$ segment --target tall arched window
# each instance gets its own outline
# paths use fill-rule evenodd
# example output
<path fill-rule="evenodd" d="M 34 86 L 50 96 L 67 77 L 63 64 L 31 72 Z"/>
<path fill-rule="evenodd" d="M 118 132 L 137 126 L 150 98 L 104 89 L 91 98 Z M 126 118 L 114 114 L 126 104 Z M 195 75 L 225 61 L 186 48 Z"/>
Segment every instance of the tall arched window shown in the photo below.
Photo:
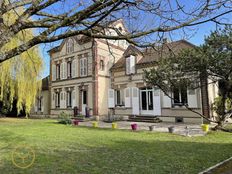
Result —
<path fill-rule="evenodd" d="M 67 43 L 66 44 L 66 52 L 68 53 L 72 53 L 74 50 L 74 43 L 73 39 L 68 39 Z"/>

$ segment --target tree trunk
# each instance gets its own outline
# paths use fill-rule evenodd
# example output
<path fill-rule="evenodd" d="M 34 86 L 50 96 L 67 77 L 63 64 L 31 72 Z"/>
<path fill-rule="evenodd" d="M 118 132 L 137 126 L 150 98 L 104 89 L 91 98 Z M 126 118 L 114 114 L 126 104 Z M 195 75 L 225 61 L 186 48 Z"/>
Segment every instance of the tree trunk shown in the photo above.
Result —
<path fill-rule="evenodd" d="M 208 85 L 207 72 L 202 72 L 200 76 L 200 80 L 201 92 L 202 108 L 202 114 L 208 118 L 210 118 L 210 110 L 209 106 L 208 91 Z M 210 122 L 204 119 L 203 122 L 204 123 L 208 123 Z"/>

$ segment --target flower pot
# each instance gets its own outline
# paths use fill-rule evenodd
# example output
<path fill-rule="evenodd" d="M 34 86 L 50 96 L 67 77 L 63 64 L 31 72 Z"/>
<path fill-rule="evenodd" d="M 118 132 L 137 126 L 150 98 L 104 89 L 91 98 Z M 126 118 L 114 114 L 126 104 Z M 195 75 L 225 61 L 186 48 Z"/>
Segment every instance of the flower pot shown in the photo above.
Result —
<path fill-rule="evenodd" d="M 168 129 L 169 133 L 173 133 L 174 131 L 174 126 L 172 126 L 168 127 Z"/>
<path fill-rule="evenodd" d="M 112 129 L 117 129 L 117 123 L 112 123 Z"/>
<path fill-rule="evenodd" d="M 133 129 L 134 131 L 137 130 L 138 127 L 137 124 L 131 124 L 132 131 Z"/>
<path fill-rule="evenodd" d="M 73 123 L 75 125 L 79 125 L 79 121 L 78 120 L 74 120 Z"/>
<path fill-rule="evenodd" d="M 97 126 L 98 128 L 98 122 L 92 122 L 92 126 L 96 128 Z"/>
<path fill-rule="evenodd" d="M 152 131 L 154 130 L 154 125 L 150 125 L 152 126 L 149 126 L 149 130 Z"/>
<path fill-rule="evenodd" d="M 210 131 L 209 130 L 209 125 L 207 124 L 202 124 L 201 126 L 203 131 L 206 132 Z"/>

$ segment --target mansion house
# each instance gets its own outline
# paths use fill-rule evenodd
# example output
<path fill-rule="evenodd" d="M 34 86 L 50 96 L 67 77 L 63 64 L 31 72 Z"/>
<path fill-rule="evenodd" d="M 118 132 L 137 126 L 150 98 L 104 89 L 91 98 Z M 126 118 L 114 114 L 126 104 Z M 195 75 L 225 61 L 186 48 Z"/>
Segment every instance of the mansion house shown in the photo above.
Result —
<path fill-rule="evenodd" d="M 199 123 L 203 120 L 196 114 L 187 110 L 182 104 L 186 104 L 195 111 L 202 112 L 204 105 L 202 105 L 202 94 L 200 89 L 189 90 L 187 86 L 180 89 L 175 89 L 170 93 L 176 100 L 172 100 L 159 89 L 145 85 L 143 78 L 143 70 L 154 67 L 161 56 L 160 53 L 152 49 L 140 50 L 123 40 L 115 40 L 95 39 L 84 36 L 75 36 L 63 40 L 61 44 L 49 51 L 50 57 L 50 78 L 43 82 L 44 87 L 37 100 L 32 114 L 41 114 L 45 115 L 56 116 L 63 112 L 73 114 L 73 108 L 77 107 L 81 114 L 85 115 L 87 106 L 90 110 L 90 115 L 97 116 L 107 116 L 109 112 L 109 108 L 114 108 L 115 115 L 124 116 L 158 116 L 162 121 L 179 122 L 195 122 Z M 184 40 L 180 40 L 174 42 L 164 43 L 164 52 L 171 50 L 176 53 L 184 49 L 192 49 L 194 45 Z M 214 98 L 217 93 L 217 87 L 212 83 L 208 88 L 207 100 L 212 103 Z M 113 27 L 118 29 L 121 33 L 128 32 L 122 20 L 119 20 L 112 23 Z M 113 35 L 118 34 L 113 30 L 109 29 L 106 31 Z"/>

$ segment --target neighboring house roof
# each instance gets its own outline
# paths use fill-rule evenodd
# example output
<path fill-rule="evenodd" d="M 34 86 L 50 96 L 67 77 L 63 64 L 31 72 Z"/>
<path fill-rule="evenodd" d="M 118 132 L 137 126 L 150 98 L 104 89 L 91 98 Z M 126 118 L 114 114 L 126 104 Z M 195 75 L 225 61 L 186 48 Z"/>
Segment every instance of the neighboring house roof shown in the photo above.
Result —
<path fill-rule="evenodd" d="M 142 58 L 136 63 L 136 65 L 149 64 L 157 63 L 157 61 L 161 58 L 163 58 L 168 56 L 171 54 L 178 54 L 181 50 L 186 49 L 190 49 L 196 47 L 196 46 L 185 40 L 181 40 L 172 42 L 168 43 L 165 43 L 162 45 L 155 48 L 149 48 L 142 51 L 139 50 L 135 47 L 130 45 L 127 49 L 122 57 L 112 66 L 111 70 L 115 70 L 121 68 L 125 68 L 126 59 L 124 58 L 128 57 L 128 53 L 131 54 L 131 51 L 135 50 L 134 51 L 135 54 L 141 53 L 142 54 Z"/>
<path fill-rule="evenodd" d="M 49 83 L 50 77 L 48 76 L 42 79 L 42 90 L 48 90 L 49 88 Z"/>

